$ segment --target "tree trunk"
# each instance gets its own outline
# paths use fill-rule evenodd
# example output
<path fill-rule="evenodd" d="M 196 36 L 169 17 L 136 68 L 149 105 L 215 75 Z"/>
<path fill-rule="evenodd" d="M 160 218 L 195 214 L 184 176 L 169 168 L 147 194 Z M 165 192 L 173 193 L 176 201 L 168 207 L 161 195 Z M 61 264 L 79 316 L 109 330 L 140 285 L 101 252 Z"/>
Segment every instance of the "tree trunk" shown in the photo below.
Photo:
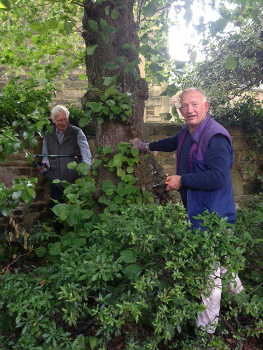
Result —
<path fill-rule="evenodd" d="M 133 10 L 134 0 L 124 0 L 106 1 L 99 4 L 90 0 L 84 0 L 84 4 L 85 8 L 83 20 L 84 38 L 86 46 L 98 45 L 93 55 L 86 55 L 86 69 L 89 85 L 102 90 L 106 90 L 103 77 L 111 77 L 118 75 L 115 85 L 118 92 L 122 93 L 127 92 L 131 93 L 132 109 L 132 115 L 125 121 L 114 119 L 104 118 L 104 122 L 100 125 L 95 119 L 96 127 L 96 141 L 98 147 L 104 147 L 109 146 L 115 150 L 120 142 L 129 142 L 131 139 L 138 138 L 147 143 L 148 137 L 145 125 L 143 120 L 145 105 L 145 101 L 148 97 L 148 87 L 146 81 L 141 78 L 138 66 L 139 60 L 139 40 L 133 14 Z M 140 163 L 134 174 L 138 180 L 137 185 L 151 192 L 153 184 L 164 180 L 165 176 L 163 170 L 157 163 L 151 153 L 148 159 L 144 159 L 143 155 L 140 155 Z M 129 65 L 135 62 L 133 71 L 129 71 L 125 70 L 125 64 L 117 70 L 110 70 L 104 67 L 107 62 L 117 63 L 116 58 L 121 58 Z M 118 181 L 116 174 L 110 173 L 103 167 L 100 168 L 98 182 L 101 183 L 108 178 L 114 182 Z M 98 97 L 92 92 L 88 91 L 83 98 L 83 106 L 84 110 L 87 102 L 95 101 L 98 102 Z M 91 29 L 90 21 L 95 21 L 98 25 L 98 31 Z M 116 17 L 116 9 L 118 12 L 118 18 L 112 19 Z"/>

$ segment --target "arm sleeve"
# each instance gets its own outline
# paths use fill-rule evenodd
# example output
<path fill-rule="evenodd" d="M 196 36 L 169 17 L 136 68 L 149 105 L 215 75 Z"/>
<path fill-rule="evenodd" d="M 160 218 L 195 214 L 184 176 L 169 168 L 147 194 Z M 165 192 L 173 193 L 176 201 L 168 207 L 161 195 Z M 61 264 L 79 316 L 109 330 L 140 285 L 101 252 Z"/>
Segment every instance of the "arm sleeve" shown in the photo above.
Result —
<path fill-rule="evenodd" d="M 162 139 L 158 141 L 154 141 L 149 143 L 147 147 L 150 151 L 154 151 L 171 152 L 175 151 L 177 148 L 178 141 L 178 137 L 179 133 L 176 134 L 170 137 Z"/>
<path fill-rule="evenodd" d="M 82 130 L 79 130 L 78 134 L 77 135 L 77 143 L 81 153 L 82 158 L 82 162 L 87 163 L 90 165 L 92 165 L 92 158 L 90 150 L 87 139 L 85 135 Z"/>
<path fill-rule="evenodd" d="M 224 187 L 228 182 L 231 177 L 231 169 L 232 147 L 229 141 L 225 136 L 219 134 L 212 137 L 210 141 L 207 149 L 205 155 L 204 163 L 206 170 L 202 172 L 194 173 L 190 173 L 182 175 L 181 180 L 182 186 L 193 189 L 198 190 L 215 190 Z"/>
<path fill-rule="evenodd" d="M 43 141 L 42 150 L 42 154 L 48 154 L 47 145 L 45 137 L 44 137 Z M 49 159 L 48 157 L 43 157 L 42 161 L 43 162 L 41 163 L 46 165 L 48 169 L 50 168 L 50 164 Z"/>

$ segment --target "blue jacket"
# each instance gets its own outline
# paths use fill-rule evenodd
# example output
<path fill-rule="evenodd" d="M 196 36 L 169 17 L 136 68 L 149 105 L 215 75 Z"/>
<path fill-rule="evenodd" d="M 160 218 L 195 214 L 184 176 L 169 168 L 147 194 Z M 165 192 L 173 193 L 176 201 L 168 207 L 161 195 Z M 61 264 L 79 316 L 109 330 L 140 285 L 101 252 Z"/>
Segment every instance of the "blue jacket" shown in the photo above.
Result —
<path fill-rule="evenodd" d="M 187 210 L 189 219 L 192 224 L 193 229 L 197 228 L 206 229 L 202 226 L 199 226 L 200 221 L 193 218 L 206 210 L 217 213 L 222 217 L 227 217 L 229 223 L 235 223 L 235 206 L 232 188 L 231 173 L 233 162 L 233 150 L 231 138 L 226 129 L 212 119 L 209 113 L 206 118 L 198 127 L 192 136 L 190 133 L 186 124 L 179 133 L 163 140 L 151 142 L 148 150 L 169 152 L 177 150 L 177 174 L 181 175 L 182 188 L 180 190 L 183 202 Z M 191 139 L 191 143 L 183 141 Z"/>

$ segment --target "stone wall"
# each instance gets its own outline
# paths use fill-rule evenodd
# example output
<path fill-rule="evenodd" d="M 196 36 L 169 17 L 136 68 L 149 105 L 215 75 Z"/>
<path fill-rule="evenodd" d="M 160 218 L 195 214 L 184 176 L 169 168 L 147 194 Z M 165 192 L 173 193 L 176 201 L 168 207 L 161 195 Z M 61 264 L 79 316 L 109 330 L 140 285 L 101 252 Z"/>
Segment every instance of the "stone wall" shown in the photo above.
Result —
<path fill-rule="evenodd" d="M 23 203 L 13 211 L 18 223 L 22 223 L 25 228 L 30 228 L 34 222 L 44 220 L 49 217 L 51 213 L 49 207 L 49 182 L 45 177 L 37 173 L 35 164 L 29 163 L 25 155 L 25 151 L 18 154 L 9 156 L 6 164 L 0 164 L 0 182 L 4 182 L 7 187 L 11 187 L 14 179 L 19 176 L 33 177 L 37 177 L 38 181 L 36 188 L 36 197 L 32 204 L 28 209 Z M 243 207 L 247 205 L 250 199 L 260 191 L 260 184 L 256 179 L 254 175 L 249 175 L 245 169 L 250 169 L 254 171 L 263 173 L 263 154 L 262 150 L 255 150 L 253 146 L 248 145 L 244 131 L 239 128 L 231 128 L 229 131 L 232 137 L 234 148 L 234 164 L 232 174 L 234 195 L 237 207 Z M 148 132 L 150 141 L 160 139 L 175 134 L 181 127 L 171 123 L 147 123 Z M 154 152 L 154 156 L 164 169 L 166 174 L 175 174 L 175 168 L 176 158 L 175 153 Z M 95 130 L 91 124 L 84 129 L 88 139 L 92 154 L 96 153 L 95 144 Z M 0 229 L 2 234 L 5 229 L 6 219 L 0 217 Z M 36 149 L 33 151 L 29 149 L 26 151 L 36 154 L 41 153 L 41 141 Z M 254 152 L 255 156 L 253 162 L 247 158 L 251 157 L 250 151 Z M 36 159 L 39 163 L 42 159 Z"/>

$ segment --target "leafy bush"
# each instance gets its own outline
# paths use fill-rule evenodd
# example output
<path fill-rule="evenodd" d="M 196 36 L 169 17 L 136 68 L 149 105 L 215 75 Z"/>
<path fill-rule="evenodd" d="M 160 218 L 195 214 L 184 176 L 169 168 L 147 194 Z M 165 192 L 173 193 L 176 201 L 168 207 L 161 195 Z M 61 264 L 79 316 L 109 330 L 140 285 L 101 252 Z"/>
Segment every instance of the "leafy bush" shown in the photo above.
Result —
<path fill-rule="evenodd" d="M 105 349 L 115 339 L 121 339 L 128 349 L 189 349 L 186 340 L 190 328 L 194 326 L 197 314 L 203 310 L 200 304 L 200 293 L 207 291 L 207 275 L 213 271 L 218 260 L 230 270 L 224 279 L 228 281 L 232 273 L 244 268 L 243 252 L 253 242 L 248 231 L 229 233 L 227 222 L 216 215 L 205 215 L 204 220 L 209 229 L 205 232 L 192 234 L 186 216 L 185 210 L 180 204 L 170 204 L 165 206 L 147 205 L 129 205 L 120 214 L 105 212 L 92 220 L 87 220 L 85 228 L 77 236 L 73 226 L 66 234 L 59 237 L 48 228 L 39 229 L 32 242 L 37 252 L 60 238 L 64 245 L 60 254 L 55 253 L 53 263 L 37 267 L 19 266 L 13 274 L 8 273 L 3 277 L 0 297 L 2 342 L 2 349 L 86 349 Z M 262 312 L 260 300 L 253 300 L 254 306 L 246 305 L 256 318 L 260 319 Z M 229 349 L 216 336 L 211 346 L 205 348 Z M 261 336 L 262 330 L 257 322 L 257 327 L 251 326 L 250 331 L 257 329 L 257 337 Z M 235 320 L 237 311 L 233 309 L 227 316 Z M 240 329 L 238 334 L 244 336 L 244 330 Z"/>
<path fill-rule="evenodd" d="M 242 125 L 247 132 L 248 139 L 253 141 L 257 147 L 261 147 L 263 144 L 263 113 L 261 101 L 260 101 L 254 95 L 248 94 L 243 96 L 242 96 L 236 101 L 233 104 L 229 103 L 224 107 L 220 106 L 212 106 L 213 114 L 214 119 L 226 127 L 229 126 Z"/>
<path fill-rule="evenodd" d="M 28 116 L 34 114 L 37 109 L 41 109 L 43 112 L 43 117 L 49 117 L 49 105 L 54 94 L 54 89 L 51 85 L 47 85 L 41 88 L 39 87 L 39 83 L 32 78 L 21 81 L 19 77 L 13 77 L 4 87 L 0 97 L 0 115 L 1 113 L 0 127 L 8 127 L 15 126 L 20 123 L 20 127 L 27 125 L 29 121 L 31 124 L 33 120 L 27 120 Z"/>

